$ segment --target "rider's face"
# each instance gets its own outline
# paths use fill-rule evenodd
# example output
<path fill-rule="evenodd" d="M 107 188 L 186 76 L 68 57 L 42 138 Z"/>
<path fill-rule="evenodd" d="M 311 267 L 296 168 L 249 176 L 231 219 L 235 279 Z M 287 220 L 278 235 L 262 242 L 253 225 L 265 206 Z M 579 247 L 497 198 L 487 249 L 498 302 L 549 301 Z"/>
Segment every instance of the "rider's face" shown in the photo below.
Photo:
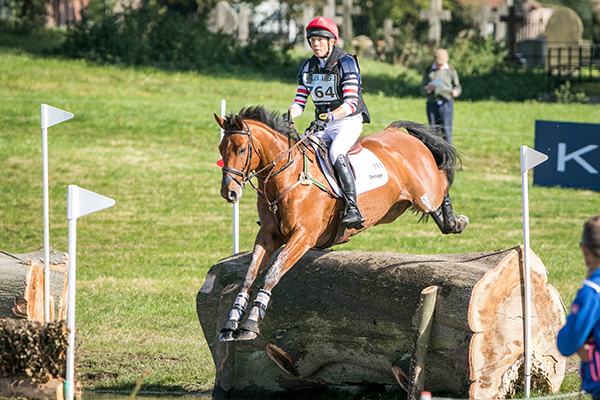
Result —
<path fill-rule="evenodd" d="M 334 44 L 335 40 L 329 38 L 317 36 L 312 36 L 314 37 L 309 38 L 309 42 L 315 56 L 320 58 L 326 56 L 329 50 L 329 47 Z"/>

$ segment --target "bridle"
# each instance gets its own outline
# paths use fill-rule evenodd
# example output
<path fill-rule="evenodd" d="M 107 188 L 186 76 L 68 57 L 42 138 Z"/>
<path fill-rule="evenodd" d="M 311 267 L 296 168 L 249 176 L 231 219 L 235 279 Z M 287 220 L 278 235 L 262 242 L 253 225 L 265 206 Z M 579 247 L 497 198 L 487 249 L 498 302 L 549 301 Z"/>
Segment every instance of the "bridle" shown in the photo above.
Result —
<path fill-rule="evenodd" d="M 222 167 L 222 171 L 224 176 L 228 176 L 232 179 L 242 188 L 255 174 L 249 175 L 251 167 L 252 155 L 254 149 L 253 142 L 253 138 L 249 127 L 247 123 L 243 120 L 244 126 L 245 124 L 247 130 L 224 130 L 223 133 L 224 135 L 231 134 L 240 134 L 248 136 L 249 140 L 247 155 L 245 163 L 243 170 L 240 170 L 233 168 L 225 166 Z M 256 151 L 260 158 L 261 155 L 259 151 Z M 236 178 L 240 177 L 241 181 Z"/>

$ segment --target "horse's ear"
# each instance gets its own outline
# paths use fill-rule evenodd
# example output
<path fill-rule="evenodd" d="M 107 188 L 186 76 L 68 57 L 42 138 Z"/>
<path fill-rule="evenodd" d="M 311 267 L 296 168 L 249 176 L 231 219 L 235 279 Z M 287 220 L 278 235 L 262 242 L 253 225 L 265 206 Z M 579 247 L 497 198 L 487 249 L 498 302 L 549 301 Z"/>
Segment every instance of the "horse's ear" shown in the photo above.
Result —
<path fill-rule="evenodd" d="M 236 129 L 240 130 L 244 130 L 244 125 L 242 120 L 237 114 L 234 118 L 234 121 Z"/>
<path fill-rule="evenodd" d="M 215 112 L 214 117 L 217 123 L 221 128 L 225 130 L 225 125 L 226 121 L 224 119 L 220 117 L 219 117 Z"/>

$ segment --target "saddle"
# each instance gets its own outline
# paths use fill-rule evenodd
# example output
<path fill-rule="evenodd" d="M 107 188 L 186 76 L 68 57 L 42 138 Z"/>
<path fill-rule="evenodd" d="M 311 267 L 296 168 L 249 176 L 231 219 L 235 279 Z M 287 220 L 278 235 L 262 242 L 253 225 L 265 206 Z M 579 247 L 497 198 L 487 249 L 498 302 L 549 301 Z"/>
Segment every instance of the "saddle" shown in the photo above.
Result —
<path fill-rule="evenodd" d="M 314 136 L 310 136 L 309 140 L 313 143 L 313 147 L 318 154 L 318 155 L 324 162 L 331 176 L 337 177 L 329 156 L 329 147 L 321 138 Z M 364 148 L 360 143 L 356 142 L 350 149 L 347 153 L 347 155 L 354 155 L 359 153 Z M 355 174 L 352 164 L 350 164 L 353 174 Z"/>

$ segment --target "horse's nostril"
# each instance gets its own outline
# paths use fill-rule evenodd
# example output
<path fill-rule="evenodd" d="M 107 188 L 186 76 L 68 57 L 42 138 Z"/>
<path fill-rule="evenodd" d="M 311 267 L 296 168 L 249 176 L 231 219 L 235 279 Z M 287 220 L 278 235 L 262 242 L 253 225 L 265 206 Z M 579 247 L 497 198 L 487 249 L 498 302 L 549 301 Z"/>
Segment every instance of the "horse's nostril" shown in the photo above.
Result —
<path fill-rule="evenodd" d="M 237 193 L 234 191 L 229 191 L 228 195 L 228 199 L 233 202 L 237 200 Z"/>

